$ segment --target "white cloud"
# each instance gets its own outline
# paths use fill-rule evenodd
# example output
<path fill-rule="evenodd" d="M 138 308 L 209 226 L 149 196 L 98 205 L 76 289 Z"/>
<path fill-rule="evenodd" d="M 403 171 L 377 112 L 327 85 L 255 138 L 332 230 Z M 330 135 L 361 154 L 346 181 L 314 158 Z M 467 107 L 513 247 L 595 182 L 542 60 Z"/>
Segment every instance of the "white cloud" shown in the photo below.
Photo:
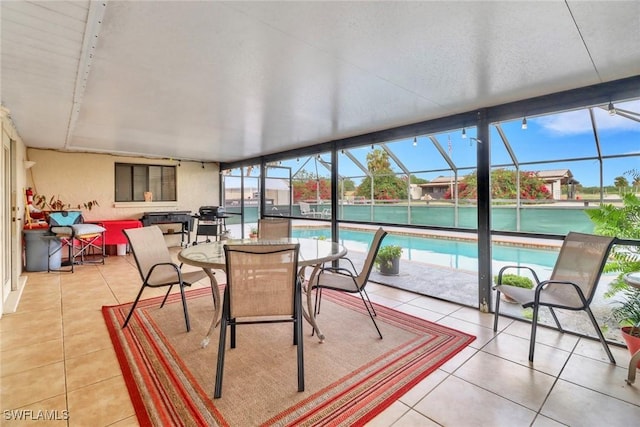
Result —
<path fill-rule="evenodd" d="M 545 116 L 536 119 L 542 128 L 552 134 L 561 135 L 573 135 L 593 132 L 593 130 L 588 110 L 585 109 L 581 110 Z M 600 108 L 594 108 L 594 114 L 598 130 L 603 131 L 640 131 L 640 124 L 636 121 L 628 119 L 619 115 L 610 116 L 607 111 Z M 614 107 L 640 114 L 640 100 L 616 104 Z"/>

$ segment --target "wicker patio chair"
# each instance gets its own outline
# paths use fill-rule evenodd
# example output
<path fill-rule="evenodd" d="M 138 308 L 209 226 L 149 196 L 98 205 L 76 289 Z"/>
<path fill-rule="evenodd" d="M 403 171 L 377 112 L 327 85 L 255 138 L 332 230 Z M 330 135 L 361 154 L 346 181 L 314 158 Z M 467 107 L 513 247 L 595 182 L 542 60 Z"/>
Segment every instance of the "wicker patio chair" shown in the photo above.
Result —
<path fill-rule="evenodd" d="M 374 318 L 376 314 L 365 288 L 372 269 L 377 254 L 383 238 L 388 234 L 381 226 L 375 234 L 362 268 L 358 274 L 352 261 L 348 257 L 340 258 L 347 261 L 351 264 L 352 270 L 342 267 L 323 267 L 311 284 L 311 289 L 316 289 L 314 314 L 319 314 L 323 288 L 350 293 L 359 294 L 368 313 L 381 339 L 383 338 L 379 328 Z"/>
<path fill-rule="evenodd" d="M 493 286 L 497 292 L 495 304 L 494 323 L 494 331 L 497 331 L 501 292 L 519 303 L 525 308 L 533 308 L 533 313 L 530 343 L 529 361 L 533 362 L 539 307 L 548 307 L 553 318 L 559 330 L 564 332 L 554 310 L 555 308 L 576 311 L 584 310 L 590 319 L 610 361 L 615 364 L 615 360 L 596 320 L 590 308 L 590 304 L 594 296 L 602 271 L 615 238 L 611 237 L 571 232 L 565 238 L 552 273 L 548 280 L 540 281 L 532 268 L 525 266 L 506 266 L 499 270 L 497 285 Z M 529 289 L 501 284 L 504 272 L 512 269 L 525 269 L 531 271 L 536 283 L 534 289 Z"/>
<path fill-rule="evenodd" d="M 297 346 L 297 361 L 298 391 L 304 391 L 304 364 L 303 353 L 301 284 L 297 277 L 299 244 L 274 244 L 229 244 L 224 246 L 226 266 L 227 282 L 225 289 L 222 316 L 220 326 L 220 335 L 215 384 L 214 398 L 221 398 L 224 367 L 227 326 L 231 327 L 230 348 L 236 348 L 236 325 L 245 324 L 293 322 L 293 344 Z"/>
<path fill-rule="evenodd" d="M 163 307 L 174 285 L 179 284 L 182 301 L 184 315 L 187 331 L 190 331 L 190 325 L 184 288 L 206 277 L 205 271 L 181 272 L 181 266 L 174 263 L 163 236 L 162 232 L 158 225 L 139 228 L 123 230 L 129 242 L 138 269 L 143 282 L 138 294 L 124 323 L 123 328 L 126 327 L 143 292 L 146 287 L 154 288 L 168 286 L 169 288 L 160 306 Z"/>

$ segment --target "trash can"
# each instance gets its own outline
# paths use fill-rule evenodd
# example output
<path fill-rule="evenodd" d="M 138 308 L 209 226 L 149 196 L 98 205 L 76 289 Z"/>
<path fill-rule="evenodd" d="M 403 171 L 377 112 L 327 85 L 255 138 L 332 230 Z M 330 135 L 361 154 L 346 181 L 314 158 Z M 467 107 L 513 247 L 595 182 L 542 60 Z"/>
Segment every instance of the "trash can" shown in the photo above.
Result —
<path fill-rule="evenodd" d="M 47 263 L 49 262 L 49 269 L 54 270 L 59 270 L 61 266 L 61 241 L 53 235 L 46 229 L 35 229 L 31 230 L 23 230 L 25 242 L 25 253 L 26 271 L 32 272 L 41 271 L 47 271 L 48 267 Z"/>
<path fill-rule="evenodd" d="M 122 256 L 126 255 L 127 245 L 125 244 L 117 244 L 117 256 Z"/>

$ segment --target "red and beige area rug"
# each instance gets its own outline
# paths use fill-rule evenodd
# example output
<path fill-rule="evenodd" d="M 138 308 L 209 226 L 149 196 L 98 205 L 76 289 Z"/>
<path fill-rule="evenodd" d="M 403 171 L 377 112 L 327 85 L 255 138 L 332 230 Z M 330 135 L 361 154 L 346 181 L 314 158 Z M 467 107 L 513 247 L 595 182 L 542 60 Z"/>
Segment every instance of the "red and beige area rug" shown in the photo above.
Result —
<path fill-rule="evenodd" d="M 210 288 L 190 290 L 187 295 L 192 330 L 186 332 L 179 295 L 172 295 L 163 309 L 159 308 L 161 297 L 142 301 L 126 329 L 120 328 L 131 304 L 103 307 L 103 312 L 140 424 L 160 426 L 173 425 L 234 426 L 275 425 L 285 426 L 320 425 L 364 425 L 410 389 L 474 340 L 473 336 L 377 305 L 377 321 L 385 339 L 380 340 L 359 298 L 340 293 L 324 292 L 318 321 L 326 336 L 325 343 L 319 343 L 308 324 L 304 324 L 305 392 L 297 392 L 296 350 L 292 343 L 292 328 L 290 324 L 263 324 L 237 326 L 237 348 L 227 350 L 221 399 L 213 399 L 219 329 L 206 349 L 200 346 L 214 312 Z"/>

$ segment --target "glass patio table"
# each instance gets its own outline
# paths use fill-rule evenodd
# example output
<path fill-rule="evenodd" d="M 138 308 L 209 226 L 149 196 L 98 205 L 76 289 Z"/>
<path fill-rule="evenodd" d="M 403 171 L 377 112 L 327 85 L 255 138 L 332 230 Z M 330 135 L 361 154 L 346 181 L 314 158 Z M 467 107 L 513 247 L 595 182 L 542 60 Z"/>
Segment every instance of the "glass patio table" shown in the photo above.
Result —
<path fill-rule="evenodd" d="M 276 240 L 244 239 L 234 239 L 200 244 L 191 246 L 181 250 L 178 255 L 178 260 L 185 264 L 202 268 L 210 279 L 214 305 L 214 313 L 211 324 L 206 336 L 201 343 L 201 347 L 207 347 L 212 333 L 219 323 L 222 314 L 220 289 L 213 270 L 226 270 L 226 265 L 224 250 L 224 244 L 244 244 L 251 245 L 271 243 L 300 243 L 298 262 L 301 277 L 303 275 L 306 267 L 313 267 L 312 273 L 309 278 L 309 284 L 313 281 L 324 263 L 339 259 L 347 254 L 346 247 L 331 241 L 306 238 L 285 238 Z M 321 343 L 326 338 L 318 326 L 315 319 L 313 301 L 311 296 L 312 291 L 303 287 L 303 291 L 307 296 L 307 310 L 303 310 L 303 315 L 316 331 Z"/>

